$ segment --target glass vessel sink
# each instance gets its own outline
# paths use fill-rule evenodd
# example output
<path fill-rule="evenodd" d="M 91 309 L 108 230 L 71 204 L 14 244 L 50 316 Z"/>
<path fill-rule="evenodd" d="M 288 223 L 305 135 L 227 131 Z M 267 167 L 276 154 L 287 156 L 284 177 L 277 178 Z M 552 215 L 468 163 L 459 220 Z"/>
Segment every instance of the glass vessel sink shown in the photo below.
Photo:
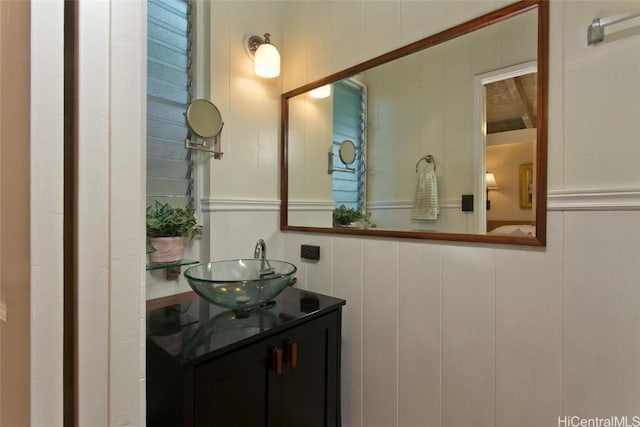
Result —
<path fill-rule="evenodd" d="M 212 262 L 191 267 L 185 270 L 184 274 L 193 290 L 201 297 L 210 303 L 239 312 L 246 311 L 269 302 L 284 290 L 290 283 L 297 269 L 294 265 L 283 261 L 254 259 L 238 259 Z"/>

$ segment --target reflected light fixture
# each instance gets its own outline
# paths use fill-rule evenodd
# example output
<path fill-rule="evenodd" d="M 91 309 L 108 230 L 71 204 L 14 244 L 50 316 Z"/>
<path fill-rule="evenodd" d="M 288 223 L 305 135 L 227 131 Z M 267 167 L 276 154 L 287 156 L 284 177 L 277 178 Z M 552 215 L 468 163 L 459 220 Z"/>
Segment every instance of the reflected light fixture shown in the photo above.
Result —
<path fill-rule="evenodd" d="M 486 210 L 490 210 L 489 190 L 495 190 L 499 189 L 499 185 L 498 187 L 494 174 L 492 173 L 487 172 L 485 176 L 486 198 Z"/>
<path fill-rule="evenodd" d="M 320 99 L 329 97 L 331 94 L 331 84 L 328 84 L 317 88 L 310 91 L 309 95 L 313 98 Z"/>
<path fill-rule="evenodd" d="M 273 78 L 279 76 L 280 72 L 280 55 L 277 49 L 270 41 L 270 33 L 264 33 L 264 39 L 257 35 L 253 35 L 247 40 L 248 50 L 254 59 L 254 70 L 257 76 L 267 78 Z"/>

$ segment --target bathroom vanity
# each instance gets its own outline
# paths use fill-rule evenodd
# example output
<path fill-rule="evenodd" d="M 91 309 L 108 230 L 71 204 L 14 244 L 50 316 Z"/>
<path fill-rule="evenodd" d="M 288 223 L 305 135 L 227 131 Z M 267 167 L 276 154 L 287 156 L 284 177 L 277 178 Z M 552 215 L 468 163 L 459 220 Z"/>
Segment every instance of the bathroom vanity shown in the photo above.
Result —
<path fill-rule="evenodd" d="M 277 426 L 340 427 L 340 360 L 341 312 L 344 300 L 289 287 L 266 306 L 240 314 L 212 305 L 201 299 L 185 304 L 157 309 L 147 313 L 147 426 L 203 426 L 240 427 Z"/>

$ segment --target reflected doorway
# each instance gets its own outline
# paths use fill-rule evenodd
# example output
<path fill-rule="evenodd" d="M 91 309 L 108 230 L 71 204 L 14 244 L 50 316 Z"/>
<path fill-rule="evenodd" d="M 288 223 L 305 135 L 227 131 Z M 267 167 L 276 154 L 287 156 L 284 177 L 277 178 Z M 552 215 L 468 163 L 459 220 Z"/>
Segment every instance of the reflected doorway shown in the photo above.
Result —
<path fill-rule="evenodd" d="M 476 189 L 480 199 L 476 206 L 480 211 L 478 226 L 481 232 L 491 233 L 535 235 L 535 220 L 534 179 L 537 133 L 537 65 L 534 61 L 476 76 L 476 92 L 482 107 L 478 109 L 481 113 L 479 130 L 481 141 L 477 146 L 482 149 L 478 159 L 482 166 L 479 170 Z M 487 176 L 492 176 L 493 182 L 487 183 Z M 521 176 L 526 176 L 527 182 L 523 185 Z M 523 169 L 529 173 L 522 175 Z"/>

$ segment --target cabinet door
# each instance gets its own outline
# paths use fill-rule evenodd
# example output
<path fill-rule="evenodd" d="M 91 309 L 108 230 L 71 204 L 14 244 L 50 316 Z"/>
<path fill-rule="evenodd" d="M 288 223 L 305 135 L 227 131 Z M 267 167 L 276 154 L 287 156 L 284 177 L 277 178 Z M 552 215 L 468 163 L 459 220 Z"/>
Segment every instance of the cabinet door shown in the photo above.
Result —
<path fill-rule="evenodd" d="M 274 372 L 272 350 L 277 347 L 272 339 L 239 350 L 205 364 L 198 366 L 194 371 L 194 426 L 199 427 L 275 427 L 281 425 L 280 414 L 281 400 L 281 376 Z"/>
<path fill-rule="evenodd" d="M 273 337 L 236 351 L 195 368 L 193 381 L 194 417 L 194 427 L 339 427 L 339 361 L 340 317 L 338 311 L 326 315 L 285 331 Z M 274 363 L 276 357 L 273 351 L 280 352 L 282 363 Z M 276 365 L 281 367 L 281 372 L 277 372 Z"/>
<path fill-rule="evenodd" d="M 339 317 L 336 311 L 283 334 L 283 348 L 285 348 L 285 366 L 282 378 L 283 383 L 282 396 L 283 407 L 282 411 L 283 427 L 334 427 L 338 426 L 339 372 Z M 295 367 L 291 366 L 291 350 L 297 353 Z"/>

